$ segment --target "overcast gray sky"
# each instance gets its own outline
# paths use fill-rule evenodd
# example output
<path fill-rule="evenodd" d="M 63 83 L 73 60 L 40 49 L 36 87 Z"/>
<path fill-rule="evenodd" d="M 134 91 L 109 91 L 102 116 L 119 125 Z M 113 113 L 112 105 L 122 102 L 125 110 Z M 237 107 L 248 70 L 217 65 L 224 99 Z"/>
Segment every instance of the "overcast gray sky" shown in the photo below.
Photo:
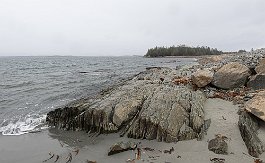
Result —
<path fill-rule="evenodd" d="M 183 44 L 194 46 L 201 45 L 205 45 L 223 50 L 230 50 L 247 49 L 265 47 L 265 0 L 154 0 L 0 0 L 0 55 L 107 55 L 144 55 L 148 48 L 156 46 L 167 46 Z"/>

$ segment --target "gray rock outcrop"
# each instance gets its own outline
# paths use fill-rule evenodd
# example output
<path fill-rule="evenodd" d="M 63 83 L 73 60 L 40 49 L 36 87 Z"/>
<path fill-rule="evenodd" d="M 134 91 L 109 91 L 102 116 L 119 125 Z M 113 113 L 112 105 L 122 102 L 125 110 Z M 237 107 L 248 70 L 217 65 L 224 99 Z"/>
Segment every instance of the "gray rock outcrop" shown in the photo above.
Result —
<path fill-rule="evenodd" d="M 258 122 L 256 118 L 252 115 L 246 112 L 244 112 L 239 116 L 239 120 L 238 125 L 240 130 L 241 136 L 246 145 L 247 149 L 248 147 L 248 152 L 251 156 L 256 157 L 257 157 L 264 152 L 264 146 L 260 139 L 259 139 L 257 131 L 259 126 L 258 127 Z"/>
<path fill-rule="evenodd" d="M 248 78 L 251 74 L 249 68 L 239 63 L 235 62 L 231 63 L 229 63 L 221 67 L 214 75 L 212 83 L 215 86 L 222 89 L 230 89 L 242 86 L 246 84 Z"/>
<path fill-rule="evenodd" d="M 94 99 L 78 102 L 78 105 L 70 105 L 64 108 L 60 108 L 47 114 L 47 122 L 52 125 L 68 130 L 81 130 L 89 132 L 103 133 L 120 132 L 121 135 L 126 135 L 133 138 L 150 139 L 148 140 L 157 139 L 158 141 L 173 142 L 189 139 L 200 138 L 203 136 L 204 120 L 204 111 L 203 109 L 206 98 L 204 94 L 200 91 L 193 91 L 191 86 L 182 84 L 178 85 L 171 82 L 175 77 L 181 75 L 178 71 L 167 68 L 151 68 L 146 71 L 134 77 L 134 78 Z"/>

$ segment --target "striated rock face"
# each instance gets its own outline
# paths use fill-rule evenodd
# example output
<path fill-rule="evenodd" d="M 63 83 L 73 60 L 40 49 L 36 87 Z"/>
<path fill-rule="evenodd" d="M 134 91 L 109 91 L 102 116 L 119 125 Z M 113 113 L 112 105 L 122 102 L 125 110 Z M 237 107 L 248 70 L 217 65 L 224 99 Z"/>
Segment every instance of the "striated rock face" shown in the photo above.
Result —
<path fill-rule="evenodd" d="M 214 75 L 214 80 L 213 78 L 212 84 L 217 87 L 223 89 L 230 89 L 242 86 L 246 83 L 248 78 L 251 74 L 249 68 L 239 63 L 235 62 L 231 63 L 229 63 L 220 68 Z"/>
<path fill-rule="evenodd" d="M 264 108 L 265 104 L 265 91 L 262 91 L 257 94 L 250 100 L 246 103 L 246 107 L 245 107 L 248 112 L 250 112 L 257 117 L 263 120 L 264 122 L 265 120 L 265 106 Z"/>
<path fill-rule="evenodd" d="M 264 147 L 263 143 L 261 141 L 258 136 L 257 129 L 258 131 L 258 122 L 256 118 L 252 115 L 246 112 L 244 112 L 239 116 L 239 120 L 238 124 L 240 131 L 242 137 L 248 149 L 248 153 L 252 156 L 255 157 L 259 157 L 259 155 L 263 153 L 265 148 Z"/>
<path fill-rule="evenodd" d="M 198 138 L 202 138 L 204 131 L 204 113 L 203 108 L 206 98 L 204 94 L 200 91 L 193 91 L 189 85 L 176 85 L 171 82 L 176 76 L 182 76 L 178 71 L 167 68 L 151 68 L 146 71 L 136 76 L 122 85 L 113 89 L 94 99 L 81 101 L 76 105 L 70 105 L 64 108 L 60 108 L 47 114 L 47 122 L 52 125 L 68 130 L 83 130 L 88 132 L 107 133 L 116 132 L 120 131 L 120 135 L 126 135 L 133 138 L 156 139 L 159 141 L 172 142 L 183 140 Z"/>
<path fill-rule="evenodd" d="M 211 83 L 211 82 L 213 79 L 213 73 L 210 71 L 206 69 L 204 70 L 198 70 L 194 73 L 193 73 L 191 77 L 193 84 L 197 85 L 199 87 L 204 87 L 210 83 Z"/>

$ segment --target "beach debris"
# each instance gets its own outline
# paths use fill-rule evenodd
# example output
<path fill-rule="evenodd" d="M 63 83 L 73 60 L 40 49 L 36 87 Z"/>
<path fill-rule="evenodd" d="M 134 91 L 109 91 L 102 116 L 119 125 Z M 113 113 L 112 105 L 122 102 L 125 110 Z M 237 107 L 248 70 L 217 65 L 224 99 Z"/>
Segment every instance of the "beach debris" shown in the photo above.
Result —
<path fill-rule="evenodd" d="M 49 154 L 51 157 L 43 161 L 43 162 L 47 162 L 47 161 L 52 159 L 52 158 L 56 155 L 50 152 L 49 153 Z"/>
<path fill-rule="evenodd" d="M 121 141 L 121 142 L 116 143 L 110 147 L 108 154 L 108 156 L 122 152 L 129 150 L 132 150 L 136 149 L 137 145 L 136 143 L 130 141 L 125 143 Z"/>
<path fill-rule="evenodd" d="M 75 156 L 77 156 L 79 152 L 79 149 L 75 149 L 73 152 L 75 153 Z"/>
<path fill-rule="evenodd" d="M 86 163 L 97 163 L 97 161 L 86 160 Z"/>
<path fill-rule="evenodd" d="M 128 163 L 135 163 L 135 159 L 131 159 L 133 160 L 129 159 L 125 162 Z"/>
<path fill-rule="evenodd" d="M 57 162 L 59 158 L 59 155 L 56 155 L 56 158 L 54 162 Z"/>
<path fill-rule="evenodd" d="M 90 73 L 85 71 L 81 71 L 77 73 L 79 73 L 83 74 Z"/>
<path fill-rule="evenodd" d="M 168 153 L 171 154 L 174 150 L 173 146 L 170 150 L 164 150 L 164 153 Z"/>
<path fill-rule="evenodd" d="M 139 148 L 137 148 L 136 159 L 139 160 L 141 159 L 141 149 Z"/>
<path fill-rule="evenodd" d="M 191 81 L 191 79 L 187 77 L 175 77 L 172 81 L 174 84 L 179 85 L 181 84 L 186 85 L 190 83 Z"/>
<path fill-rule="evenodd" d="M 222 115 L 223 120 L 225 120 L 227 119 L 223 116 Z"/>
<path fill-rule="evenodd" d="M 214 163 L 224 163 L 225 161 L 225 159 L 223 158 L 210 158 L 210 161 Z"/>
<path fill-rule="evenodd" d="M 228 153 L 228 146 L 226 142 L 225 143 L 226 137 L 224 137 L 220 135 L 216 135 L 216 138 L 209 141 L 208 144 L 208 148 L 211 152 L 212 151 L 217 154 L 223 154 L 227 155 Z"/>
<path fill-rule="evenodd" d="M 149 147 L 145 147 L 141 149 L 144 149 L 142 150 L 148 151 L 152 151 L 156 150 Z"/>
<path fill-rule="evenodd" d="M 180 154 L 179 156 L 178 154 L 177 158 L 181 158 Z"/>
<path fill-rule="evenodd" d="M 255 158 L 254 163 L 262 163 L 264 162 L 260 159 L 256 159 Z"/>
<path fill-rule="evenodd" d="M 67 160 L 66 163 L 70 163 L 72 160 L 72 155 L 73 154 L 69 153 L 66 159 Z"/>

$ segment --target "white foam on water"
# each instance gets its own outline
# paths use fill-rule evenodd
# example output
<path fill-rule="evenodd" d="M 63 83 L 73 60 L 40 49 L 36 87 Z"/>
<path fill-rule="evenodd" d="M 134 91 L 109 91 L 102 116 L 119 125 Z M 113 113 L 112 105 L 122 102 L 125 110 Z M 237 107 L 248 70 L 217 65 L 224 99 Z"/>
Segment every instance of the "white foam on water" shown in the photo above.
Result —
<path fill-rule="evenodd" d="M 15 123 L 13 122 L 8 123 L 8 125 L 0 127 L 0 133 L 2 133 L 2 135 L 7 135 L 12 136 L 26 134 L 31 132 L 35 132 L 46 128 L 42 126 L 45 124 L 46 116 L 47 115 L 40 115 L 34 114 L 32 115 L 28 115 L 24 118 L 17 121 Z"/>

